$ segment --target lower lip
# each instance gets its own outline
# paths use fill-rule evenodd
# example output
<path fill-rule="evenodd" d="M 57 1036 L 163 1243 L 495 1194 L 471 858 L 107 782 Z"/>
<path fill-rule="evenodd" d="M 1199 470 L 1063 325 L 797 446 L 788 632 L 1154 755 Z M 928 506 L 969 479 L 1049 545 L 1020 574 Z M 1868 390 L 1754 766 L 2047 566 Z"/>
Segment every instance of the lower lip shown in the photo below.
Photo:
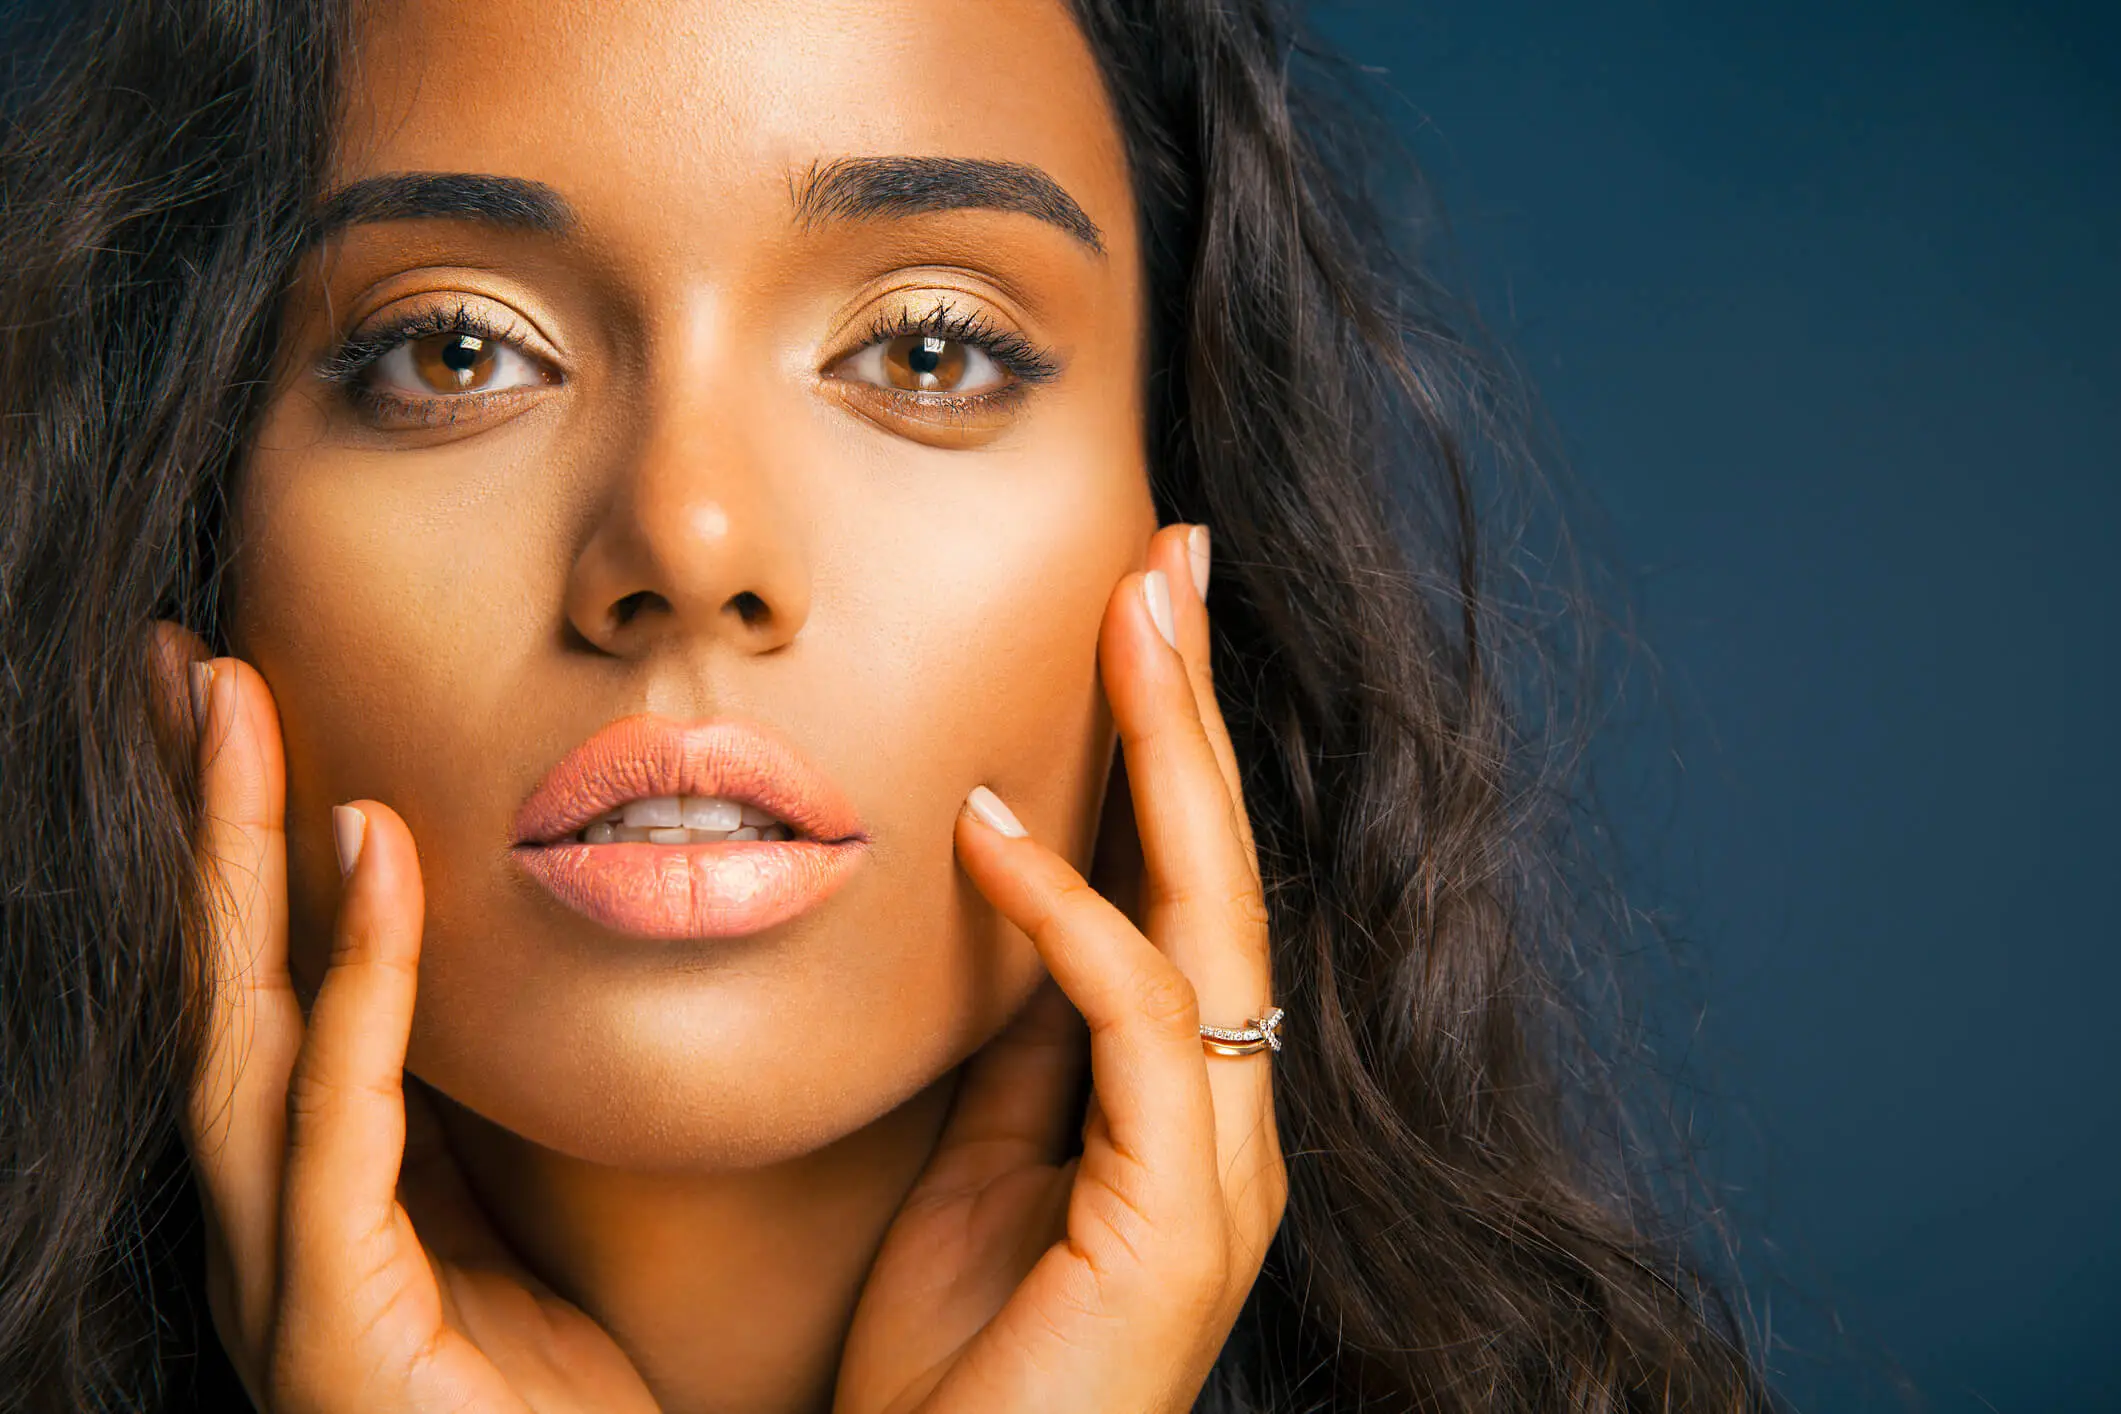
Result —
<path fill-rule="evenodd" d="M 795 917 L 824 900 L 841 885 L 867 854 L 861 843 L 799 840 L 782 842 L 722 842 L 685 845 L 565 843 L 514 848 L 514 858 L 561 903 L 596 922 L 621 933 L 662 940 L 734 937 L 759 932 Z"/>

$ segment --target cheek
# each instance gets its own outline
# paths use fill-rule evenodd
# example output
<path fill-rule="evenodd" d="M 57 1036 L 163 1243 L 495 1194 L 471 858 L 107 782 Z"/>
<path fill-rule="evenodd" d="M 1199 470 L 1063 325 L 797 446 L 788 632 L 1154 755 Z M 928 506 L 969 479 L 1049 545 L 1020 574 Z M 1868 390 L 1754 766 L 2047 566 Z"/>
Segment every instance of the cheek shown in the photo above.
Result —
<path fill-rule="evenodd" d="M 957 680 L 938 703 L 951 728 L 939 739 L 977 746 L 969 770 L 952 773 L 966 787 L 983 783 L 1001 794 L 1044 843 L 1083 864 L 1109 759 L 1112 731 L 1099 680 L 1098 632 L 1114 582 L 1136 564 L 1151 526 L 1132 529 L 1129 516 L 1023 526 L 1016 536 L 991 533 L 994 574 L 978 594 L 969 585 L 948 651 L 937 658 Z"/>
<path fill-rule="evenodd" d="M 410 496 L 407 473 L 362 457 L 266 458 L 256 459 L 246 478 L 231 635 L 233 650 L 257 667 L 274 693 L 286 755 L 292 962 L 312 982 L 336 908 L 338 877 L 328 822 L 332 804 L 363 797 L 382 799 L 405 816 L 419 845 L 431 889 L 452 871 L 455 843 L 478 838 L 470 819 L 505 798 L 499 772 L 466 772 L 465 762 L 498 760 L 494 700 L 525 691 L 520 668 L 529 627 L 522 606 L 552 589 L 535 581 L 524 545 L 532 527 L 509 521 L 504 502 L 475 478 L 451 481 L 459 495 L 441 503 Z"/>
<path fill-rule="evenodd" d="M 1139 564 L 1156 522 L 1144 471 L 1109 427 L 1070 427 L 1046 435 L 1037 449 L 1006 457 L 963 459 L 919 495 L 875 507 L 838 559 L 854 567 L 842 595 L 820 588 L 821 603 L 839 597 L 861 616 L 848 674 L 863 681 L 860 712 L 875 728 L 872 747 L 897 759 L 900 787 L 932 790 L 945 835 L 966 790 L 983 783 L 1001 794 L 1043 841 L 1082 863 L 1086 858 L 1111 748 L 1111 727 L 1099 681 L 1098 634 L 1114 584 Z"/>

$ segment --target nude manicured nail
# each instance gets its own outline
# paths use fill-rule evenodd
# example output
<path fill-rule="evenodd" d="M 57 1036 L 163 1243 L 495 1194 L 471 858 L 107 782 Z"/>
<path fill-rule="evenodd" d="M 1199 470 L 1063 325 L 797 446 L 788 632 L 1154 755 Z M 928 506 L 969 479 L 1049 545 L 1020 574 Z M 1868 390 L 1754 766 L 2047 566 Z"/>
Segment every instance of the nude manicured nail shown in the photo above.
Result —
<path fill-rule="evenodd" d="M 974 788 L 967 797 L 966 805 L 973 815 L 984 824 L 1007 837 L 1018 838 L 1025 837 L 1028 833 L 1012 811 L 990 790 L 982 785 Z"/>
<path fill-rule="evenodd" d="M 354 807 L 341 805 L 333 808 L 332 823 L 337 853 L 343 878 L 350 876 L 359 859 L 365 840 L 366 816 Z"/>
<path fill-rule="evenodd" d="M 1167 580 L 1161 570 L 1151 570 L 1144 576 L 1143 593 L 1148 611 L 1158 631 L 1167 644 L 1175 648 L 1175 632 Z"/>
<path fill-rule="evenodd" d="M 1187 537 L 1187 550 L 1192 579 L 1198 595 L 1204 600 L 1210 580 L 1211 562 L 1211 550 L 1210 531 L 1203 525 L 1195 525 L 1189 531 Z"/>
<path fill-rule="evenodd" d="M 195 722 L 202 724 L 207 720 L 214 671 L 210 663 L 194 662 L 189 665 L 189 683 Z"/>

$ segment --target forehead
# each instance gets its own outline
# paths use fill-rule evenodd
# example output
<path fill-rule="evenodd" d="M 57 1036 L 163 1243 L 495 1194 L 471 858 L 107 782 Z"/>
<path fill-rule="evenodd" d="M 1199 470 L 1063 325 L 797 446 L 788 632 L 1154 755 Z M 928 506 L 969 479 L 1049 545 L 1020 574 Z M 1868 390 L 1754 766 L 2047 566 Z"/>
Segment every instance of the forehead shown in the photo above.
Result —
<path fill-rule="evenodd" d="M 821 160 L 868 155 L 969 157 L 1033 164 L 1058 181 L 1108 235 L 1124 240 L 1132 227 L 1124 156 L 1093 57 L 1062 0 L 597 0 L 514 0 L 506 6 L 385 0 L 365 9 L 345 79 L 335 184 L 382 172 L 477 171 L 541 181 L 560 191 L 591 225 L 644 226 L 706 238 L 753 211 L 786 211 L 799 178 Z"/>

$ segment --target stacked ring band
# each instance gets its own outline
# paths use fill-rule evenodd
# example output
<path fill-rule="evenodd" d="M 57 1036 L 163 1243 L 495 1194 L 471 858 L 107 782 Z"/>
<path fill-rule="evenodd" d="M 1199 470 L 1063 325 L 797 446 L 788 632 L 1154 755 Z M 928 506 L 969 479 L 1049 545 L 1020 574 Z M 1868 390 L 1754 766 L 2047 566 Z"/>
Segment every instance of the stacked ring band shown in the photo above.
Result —
<path fill-rule="evenodd" d="M 1248 1020 L 1245 1027 L 1237 1029 L 1203 1026 L 1199 1028 L 1203 1042 L 1211 1052 L 1222 1055 L 1239 1056 L 1266 1050 L 1278 1053 L 1282 1047 L 1279 1029 L 1285 1014 L 1281 1008 L 1271 1006 L 1263 1015 Z"/>

